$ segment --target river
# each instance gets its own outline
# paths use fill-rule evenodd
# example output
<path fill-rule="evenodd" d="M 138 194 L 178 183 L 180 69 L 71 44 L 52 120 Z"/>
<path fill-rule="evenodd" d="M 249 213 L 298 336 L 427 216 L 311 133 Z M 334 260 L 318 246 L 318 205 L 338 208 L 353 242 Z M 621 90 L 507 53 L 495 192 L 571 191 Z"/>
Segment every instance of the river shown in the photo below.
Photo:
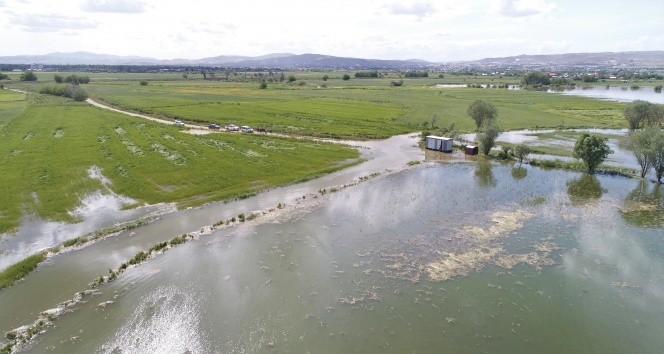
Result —
<path fill-rule="evenodd" d="M 483 162 L 463 155 L 421 151 L 415 145 L 416 137 L 397 137 L 362 148 L 368 163 L 301 185 L 276 189 L 246 200 L 163 215 L 158 221 L 76 251 L 54 257 L 22 283 L 0 292 L 1 326 L 3 332 L 34 320 L 36 315 L 86 288 L 86 283 L 153 244 L 243 212 L 266 209 L 282 202 L 289 204 L 284 210 L 204 235 L 123 273 L 116 281 L 98 287 L 97 292 L 54 321 L 55 326 L 38 336 L 29 351 L 62 353 L 227 352 L 391 352 L 657 352 L 664 342 L 664 194 L 661 186 L 635 179 L 546 170 L 524 165 Z M 319 189 L 354 181 L 373 172 L 381 175 L 331 193 L 319 194 Z M 432 160 L 402 170 L 407 161 Z"/>

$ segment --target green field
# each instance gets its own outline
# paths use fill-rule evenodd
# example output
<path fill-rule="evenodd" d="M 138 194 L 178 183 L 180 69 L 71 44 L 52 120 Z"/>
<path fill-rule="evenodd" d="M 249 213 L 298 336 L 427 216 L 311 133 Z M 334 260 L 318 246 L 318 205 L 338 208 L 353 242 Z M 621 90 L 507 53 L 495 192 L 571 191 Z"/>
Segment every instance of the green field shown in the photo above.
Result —
<path fill-rule="evenodd" d="M 0 171 L 0 232 L 15 230 L 22 216 L 27 214 L 53 220 L 75 221 L 71 213 L 86 195 L 105 188 L 143 203 L 176 202 L 182 207 L 231 198 L 323 174 L 344 167 L 339 162 L 358 157 L 358 152 L 338 145 L 255 134 L 249 135 L 223 133 L 199 136 L 182 133 L 177 128 L 103 110 L 70 100 L 36 94 L 40 87 L 53 83 L 53 74 L 39 73 L 40 80 L 32 83 L 6 82 L 6 86 L 32 92 L 28 95 L 0 90 L 0 159 L 3 167 Z M 453 122 L 460 131 L 474 131 L 474 123 L 466 114 L 467 107 L 478 98 L 496 104 L 499 113 L 498 122 L 505 129 L 556 127 L 625 127 L 621 103 L 539 92 L 500 89 L 436 88 L 435 83 L 490 83 L 491 77 L 460 77 L 405 79 L 402 87 L 391 86 L 390 81 L 398 78 L 393 72 L 386 78 L 341 80 L 342 73 L 292 73 L 299 79 L 292 84 L 274 82 L 260 90 L 257 82 L 204 81 L 191 74 L 187 80 L 180 74 L 90 74 L 91 83 L 84 86 L 93 99 L 125 110 L 205 125 L 209 123 L 261 126 L 283 134 L 344 139 L 382 138 L 421 130 L 432 114 L 440 116 L 436 126 L 445 128 Z M 112 183 L 107 187 L 88 176 L 88 170 L 96 165 Z M 518 80 L 494 78 L 501 83 Z M 148 86 L 139 85 L 139 80 L 149 80 Z M 324 74 L 331 76 L 328 81 L 321 80 Z"/>
<path fill-rule="evenodd" d="M 147 86 L 107 83 L 90 84 L 88 90 L 92 95 L 112 105 L 153 115 L 194 122 L 212 122 L 222 124 L 252 125 L 273 127 L 275 131 L 305 135 L 346 138 L 386 137 L 402 132 L 422 129 L 422 125 L 434 113 L 440 116 L 437 126 L 445 127 L 454 122 L 458 130 L 474 130 L 474 123 L 466 114 L 467 107 L 478 98 L 494 103 L 499 110 L 499 124 L 505 129 L 544 127 L 574 127 L 587 126 L 624 127 L 622 112 L 623 103 L 602 101 L 579 97 L 558 95 L 541 92 L 494 89 L 436 88 L 417 79 L 407 80 L 404 87 L 392 87 L 380 79 L 357 79 L 349 81 L 371 86 L 352 85 L 340 80 L 328 80 L 326 89 L 312 83 L 303 86 L 279 84 L 268 85 L 268 89 L 259 90 L 257 84 L 192 81 L 159 82 Z"/>

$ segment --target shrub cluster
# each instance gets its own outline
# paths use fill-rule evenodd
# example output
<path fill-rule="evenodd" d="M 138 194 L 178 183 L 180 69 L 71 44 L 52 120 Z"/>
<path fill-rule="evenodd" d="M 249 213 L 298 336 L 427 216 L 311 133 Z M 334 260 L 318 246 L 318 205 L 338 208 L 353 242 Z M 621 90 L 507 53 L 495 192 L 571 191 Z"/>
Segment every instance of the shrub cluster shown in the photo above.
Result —
<path fill-rule="evenodd" d="M 54 77 L 55 83 L 70 83 L 76 85 L 83 84 L 87 84 L 90 82 L 90 78 L 87 76 L 82 76 L 72 75 L 65 77 L 62 76 L 58 74 L 54 75 Z"/>
<path fill-rule="evenodd" d="M 87 92 L 78 85 L 73 84 L 61 85 L 54 84 L 42 87 L 39 91 L 40 94 L 45 94 L 63 97 L 71 98 L 79 102 L 85 101 L 88 97 Z"/>

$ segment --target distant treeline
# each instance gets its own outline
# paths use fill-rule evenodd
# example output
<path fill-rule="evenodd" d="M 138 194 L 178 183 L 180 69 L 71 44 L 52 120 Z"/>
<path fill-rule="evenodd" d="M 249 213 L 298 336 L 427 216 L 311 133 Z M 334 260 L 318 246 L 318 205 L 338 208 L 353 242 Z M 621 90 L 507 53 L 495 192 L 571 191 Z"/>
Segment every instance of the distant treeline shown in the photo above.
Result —
<path fill-rule="evenodd" d="M 56 74 L 55 76 L 54 74 L 54 81 L 57 83 L 70 83 L 76 85 L 83 84 L 87 84 L 90 82 L 90 78 L 87 76 L 82 76 L 72 75 L 65 77 L 61 75 Z"/>
<path fill-rule="evenodd" d="M 379 77 L 379 73 L 376 71 L 360 71 L 355 73 L 355 78 L 377 78 Z"/>
<path fill-rule="evenodd" d="M 429 73 L 425 71 L 411 71 L 404 73 L 404 76 L 408 78 L 427 77 L 429 76 Z"/>

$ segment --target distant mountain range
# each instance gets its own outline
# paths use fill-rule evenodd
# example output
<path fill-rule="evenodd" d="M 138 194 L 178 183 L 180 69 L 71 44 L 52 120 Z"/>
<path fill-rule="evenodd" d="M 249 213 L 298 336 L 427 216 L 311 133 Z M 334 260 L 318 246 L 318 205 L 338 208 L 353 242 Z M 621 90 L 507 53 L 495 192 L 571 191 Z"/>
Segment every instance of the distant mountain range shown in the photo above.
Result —
<path fill-rule="evenodd" d="M 0 56 L 0 64 L 13 64 L 26 65 L 33 64 L 56 65 L 173 65 L 200 66 L 252 67 L 275 68 L 339 68 L 360 69 L 383 68 L 417 68 L 441 64 L 416 59 L 406 60 L 386 60 L 353 58 L 314 54 L 275 53 L 256 57 L 227 55 L 198 59 L 179 59 L 161 60 L 147 57 L 135 56 L 121 56 L 83 52 L 61 53 L 57 52 L 43 55 Z M 664 67 L 664 51 L 642 51 L 636 52 L 577 53 L 550 55 L 523 55 L 500 58 L 489 58 L 473 61 L 456 62 L 453 64 L 480 65 L 495 65 L 499 66 L 508 65 L 524 66 L 533 65 L 561 65 L 565 66 L 578 65 L 624 66 L 637 67 Z"/>
<path fill-rule="evenodd" d="M 242 56 L 220 56 L 198 59 L 181 59 L 161 60 L 152 58 L 136 56 L 121 56 L 84 52 L 62 53 L 57 52 L 44 55 L 6 56 L 0 58 L 0 64 L 32 64 L 37 63 L 47 65 L 174 65 L 207 66 L 254 67 L 289 68 L 358 68 L 356 69 L 395 67 L 417 67 L 432 64 L 422 60 L 386 60 L 351 58 L 316 54 L 306 54 L 298 55 L 290 53 L 277 53 L 254 57 Z"/>

